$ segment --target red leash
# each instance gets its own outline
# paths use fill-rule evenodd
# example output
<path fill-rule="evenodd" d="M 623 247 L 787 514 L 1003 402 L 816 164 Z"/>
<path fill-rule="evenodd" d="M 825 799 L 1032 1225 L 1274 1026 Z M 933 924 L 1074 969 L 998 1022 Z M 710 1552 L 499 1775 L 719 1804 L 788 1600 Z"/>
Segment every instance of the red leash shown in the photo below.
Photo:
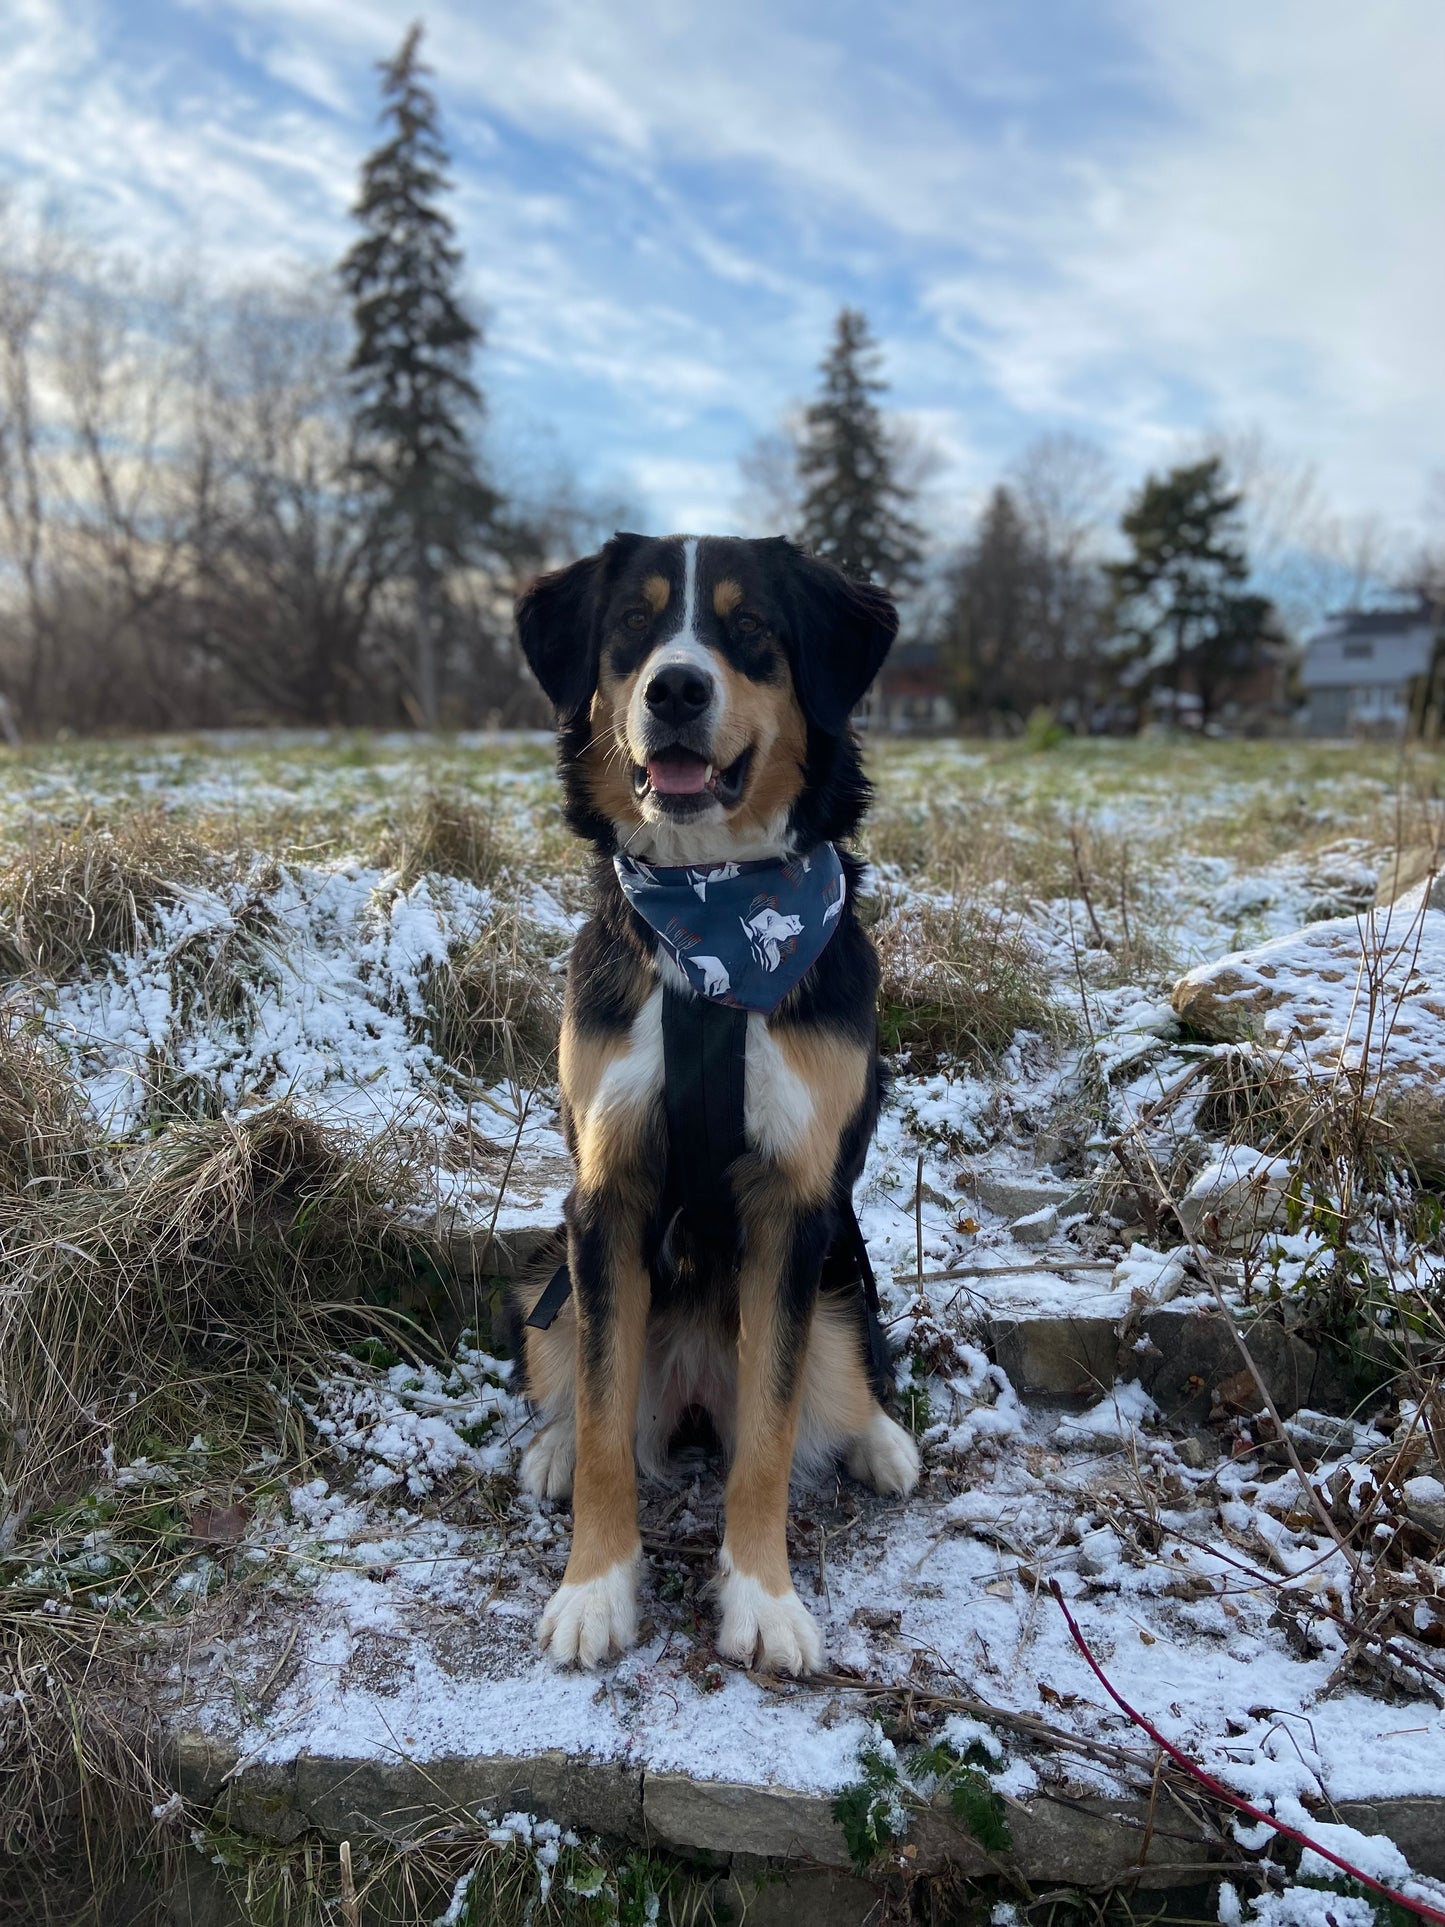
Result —
<path fill-rule="evenodd" d="M 1167 1740 L 1154 1726 L 1123 1699 L 1103 1672 L 1083 1636 L 1064 1599 L 1057 1580 L 1049 1580 L 1050 1590 L 1066 1621 L 1074 1641 L 1097 1679 L 1117 1706 L 1161 1748 L 1184 1771 L 1207 1790 L 1257 1823 L 1261 1823 L 1313 1852 L 1342 1870 L 1348 1877 L 1422 1919 L 1445 1927 L 1445 1912 L 1408 1897 L 1377 1880 L 1291 1826 L 1262 1811 L 1208 1773 Z"/>

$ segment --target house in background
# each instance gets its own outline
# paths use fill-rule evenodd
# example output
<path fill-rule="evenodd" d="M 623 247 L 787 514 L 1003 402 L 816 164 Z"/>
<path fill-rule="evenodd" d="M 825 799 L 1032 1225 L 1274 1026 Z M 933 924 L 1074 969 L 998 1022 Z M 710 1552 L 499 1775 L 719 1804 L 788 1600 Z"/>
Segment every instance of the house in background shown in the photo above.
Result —
<path fill-rule="evenodd" d="M 950 729 L 956 719 L 948 672 L 939 645 L 928 641 L 911 641 L 893 646 L 866 704 L 870 728 L 893 733 L 927 733 Z"/>
<path fill-rule="evenodd" d="M 1430 605 L 1422 601 L 1411 609 L 1347 611 L 1333 616 L 1307 640 L 1299 677 L 1307 699 L 1304 720 L 1306 733 L 1316 736 L 1374 735 L 1400 737 L 1422 713 L 1435 664 L 1437 630 Z"/>

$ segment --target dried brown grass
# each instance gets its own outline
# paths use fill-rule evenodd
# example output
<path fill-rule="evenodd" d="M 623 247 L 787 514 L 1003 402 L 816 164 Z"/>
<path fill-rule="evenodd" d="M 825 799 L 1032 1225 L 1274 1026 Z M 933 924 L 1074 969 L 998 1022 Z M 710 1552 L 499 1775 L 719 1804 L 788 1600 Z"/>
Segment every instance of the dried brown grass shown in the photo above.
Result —
<path fill-rule="evenodd" d="M 157 910 L 177 899 L 187 886 L 215 880 L 222 862 L 216 853 L 177 829 L 163 815 L 134 816 L 104 828 L 91 821 L 20 852 L 0 872 L 0 973 L 13 977 L 32 974 L 60 981 L 97 967 L 108 955 L 136 950 L 154 929 Z"/>
<path fill-rule="evenodd" d="M 187 1529 L 172 1507 L 141 1499 L 137 1518 L 105 1512 L 106 1528 L 143 1548 L 121 1582 L 62 1581 L 43 1578 L 95 1522 L 93 1493 L 141 1453 L 165 1464 L 199 1435 L 207 1444 L 198 1478 L 227 1485 L 248 1466 L 304 1453 L 292 1394 L 350 1337 L 380 1328 L 394 1341 L 413 1326 L 387 1302 L 404 1296 L 430 1247 L 402 1223 L 416 1184 L 402 1144 L 361 1142 L 282 1103 L 228 1119 L 175 1124 L 150 1146 L 101 1162 L 63 1069 L 21 1030 L 0 1048 L 0 1173 L 14 1181 L 33 1168 L 67 1182 L 9 1188 L 0 1305 L 0 1912 L 38 1921 L 141 1920 L 152 1901 L 125 1883 L 142 1863 L 182 1837 L 152 1823 L 151 1808 L 167 1794 L 146 1664 L 179 1609 L 172 1593 Z"/>
<path fill-rule="evenodd" d="M 909 1071 L 926 1073 L 955 1064 L 987 1062 L 997 1057 L 1021 1031 L 1057 1039 L 1068 1029 L 1065 1015 L 1052 1000 L 1045 962 L 1028 940 L 1018 920 L 994 908 L 967 903 L 917 900 L 885 911 L 872 930 L 881 963 L 880 1028 L 884 1050 L 907 1057 Z"/>
<path fill-rule="evenodd" d="M 475 938 L 454 950 L 445 963 L 430 971 L 425 988 L 425 1038 L 440 1059 L 464 1079 L 485 1085 L 504 1079 L 529 1087 L 554 1080 L 562 1001 L 562 979 L 550 968 L 554 948 L 528 929 L 516 911 L 494 917 Z"/>
<path fill-rule="evenodd" d="M 0 1225 L 46 1198 L 55 1198 L 64 1186 L 91 1181 L 99 1168 L 96 1134 L 73 1081 L 55 1047 L 46 1040 L 36 1020 L 20 1012 L 0 1012 Z"/>
<path fill-rule="evenodd" d="M 83 1484 L 86 1474 L 111 1455 L 122 1459 L 171 1415 L 188 1437 L 208 1414 L 224 1425 L 274 1424 L 274 1402 L 264 1388 L 301 1370 L 335 1342 L 339 1323 L 375 1318 L 361 1303 L 403 1296 L 423 1240 L 401 1226 L 414 1183 L 404 1150 L 389 1142 L 362 1144 L 283 1103 L 231 1118 L 178 1123 L 121 1164 L 116 1182 L 90 1182 L 39 1200 L 9 1234 L 7 1287 L 0 1297 L 0 1426 L 8 1443 L 2 1470 L 13 1504 L 45 1503 Z"/>
<path fill-rule="evenodd" d="M 378 852 L 379 862 L 398 873 L 402 889 L 408 889 L 427 873 L 458 878 L 480 885 L 491 884 L 506 865 L 507 853 L 498 829 L 495 808 L 480 808 L 470 800 L 449 791 L 429 790 L 403 811 L 394 828 L 385 835 Z"/>

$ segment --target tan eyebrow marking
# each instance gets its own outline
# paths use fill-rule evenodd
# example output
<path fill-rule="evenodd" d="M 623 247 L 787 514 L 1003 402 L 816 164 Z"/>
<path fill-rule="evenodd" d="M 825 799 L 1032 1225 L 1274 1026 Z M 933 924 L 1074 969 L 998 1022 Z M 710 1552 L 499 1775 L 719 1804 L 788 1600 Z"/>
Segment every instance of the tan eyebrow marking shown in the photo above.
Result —
<path fill-rule="evenodd" d="M 743 598 L 743 592 L 739 583 L 730 578 L 723 578 L 715 586 L 713 592 L 713 605 L 716 615 L 721 618 L 725 618 L 736 609 Z"/>
<path fill-rule="evenodd" d="M 662 613 L 667 607 L 670 597 L 670 583 L 662 574 L 652 574 L 645 578 L 641 586 L 642 595 L 656 613 Z"/>

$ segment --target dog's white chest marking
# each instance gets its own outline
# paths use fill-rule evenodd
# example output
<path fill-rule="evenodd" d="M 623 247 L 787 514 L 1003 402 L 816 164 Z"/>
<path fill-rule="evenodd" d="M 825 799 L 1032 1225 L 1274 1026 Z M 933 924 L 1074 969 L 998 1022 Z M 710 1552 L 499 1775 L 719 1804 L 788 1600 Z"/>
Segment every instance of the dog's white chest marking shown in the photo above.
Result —
<path fill-rule="evenodd" d="M 813 1098 L 805 1081 L 793 1070 L 768 1029 L 766 1018 L 754 1012 L 748 1020 L 744 1112 L 745 1131 L 749 1144 L 770 1159 L 784 1159 L 804 1142 L 813 1120 Z"/>
<path fill-rule="evenodd" d="M 662 1021 L 663 992 L 660 984 L 650 995 L 632 1022 L 627 1051 L 607 1065 L 588 1110 L 588 1123 L 594 1127 L 652 1103 L 662 1089 L 664 1073 Z"/>

